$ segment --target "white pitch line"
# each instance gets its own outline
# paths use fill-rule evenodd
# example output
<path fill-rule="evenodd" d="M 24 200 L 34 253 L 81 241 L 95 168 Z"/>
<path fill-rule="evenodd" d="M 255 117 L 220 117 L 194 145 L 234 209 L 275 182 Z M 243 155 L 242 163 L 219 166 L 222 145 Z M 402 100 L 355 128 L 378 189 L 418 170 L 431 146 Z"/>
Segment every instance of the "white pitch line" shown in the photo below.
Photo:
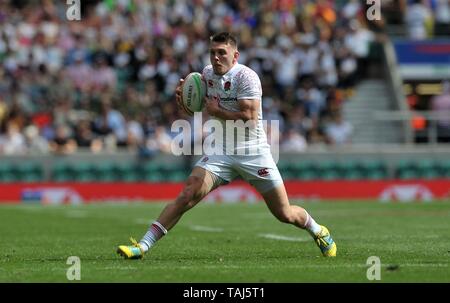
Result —
<path fill-rule="evenodd" d="M 303 242 L 307 242 L 311 241 L 311 238 L 292 237 L 285 236 L 273 234 L 260 234 L 257 236 L 269 239 L 279 240 L 286 241 Z"/>
<path fill-rule="evenodd" d="M 189 227 L 190 229 L 195 231 L 210 232 L 222 232 L 225 230 L 222 228 L 211 227 L 205 226 L 194 225 Z"/>

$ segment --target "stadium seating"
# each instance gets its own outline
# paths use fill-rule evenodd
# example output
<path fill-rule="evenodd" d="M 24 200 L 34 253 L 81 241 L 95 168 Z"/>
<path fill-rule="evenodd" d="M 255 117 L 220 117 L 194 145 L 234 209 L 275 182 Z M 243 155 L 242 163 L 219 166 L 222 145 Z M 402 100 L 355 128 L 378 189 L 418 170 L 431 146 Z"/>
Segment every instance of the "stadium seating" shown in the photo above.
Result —
<path fill-rule="evenodd" d="M 303 161 L 303 160 L 299 162 L 295 162 L 291 164 L 290 165 L 293 171 L 293 176 L 295 179 L 306 180 L 312 180 L 317 178 L 318 176 L 315 163 L 311 161 Z"/>
<path fill-rule="evenodd" d="M 346 161 L 342 162 L 337 164 L 337 165 L 340 172 L 340 177 L 347 180 L 352 180 L 365 179 L 364 171 L 361 168 L 358 162 L 354 161 Z"/>
<path fill-rule="evenodd" d="M 9 163 L 0 163 L 0 182 L 8 183 L 11 182 L 37 182 L 43 180 L 43 171 L 42 166 L 34 162 L 27 161 L 23 162 L 11 164 Z"/>
<path fill-rule="evenodd" d="M 61 161 L 54 163 L 51 170 L 51 177 L 52 181 L 57 182 L 64 182 L 71 181 L 72 179 L 72 172 L 69 165 L 65 162 Z"/>
<path fill-rule="evenodd" d="M 116 181 L 114 173 L 114 163 L 110 161 L 103 161 L 96 164 L 94 170 L 95 168 L 96 177 L 98 181 L 103 182 L 109 182 Z"/>
<path fill-rule="evenodd" d="M 450 160 L 446 160 L 448 161 L 441 162 L 439 166 L 439 170 L 440 174 L 441 177 L 450 178 Z"/>
<path fill-rule="evenodd" d="M 69 162 L 62 159 L 53 163 L 49 172 L 49 180 L 47 180 L 43 165 L 34 161 L 27 161 L 15 163 L 0 162 L 0 183 L 23 182 L 43 182 L 47 181 L 62 182 L 174 182 L 184 182 L 189 175 L 189 171 L 177 163 L 163 163 L 154 161 L 138 162 L 132 161 L 117 163 L 108 160 L 96 162 L 83 161 L 79 162 Z M 377 159 L 373 160 L 335 160 L 317 161 L 305 160 L 294 162 L 281 160 L 277 165 L 284 180 L 382 180 L 397 178 L 402 180 L 450 178 L 450 160 L 444 161 L 438 161 L 431 159 L 424 159 L 420 161 L 403 160 L 395 164 L 389 170 L 387 163 Z"/>
<path fill-rule="evenodd" d="M 12 165 L 8 163 L 0 163 L 0 181 L 5 183 L 10 182 L 14 182 L 15 180 L 15 175 L 13 165 Z"/>
<path fill-rule="evenodd" d="M 143 181 L 152 182 L 159 182 L 164 180 L 165 178 L 164 174 L 162 171 L 162 166 L 160 162 L 156 162 L 148 161 L 143 164 L 141 168 L 142 174 L 142 179 Z"/>
<path fill-rule="evenodd" d="M 425 159 L 417 163 L 416 167 L 420 178 L 427 179 L 434 179 L 439 177 L 439 172 L 438 168 L 436 164 L 433 160 L 429 159 Z"/>
<path fill-rule="evenodd" d="M 396 166 L 396 177 L 400 179 L 407 180 L 412 179 L 416 179 L 420 176 L 419 175 L 417 168 L 416 163 L 410 160 L 401 160 Z"/>
<path fill-rule="evenodd" d="M 364 175 L 366 179 L 371 180 L 379 180 L 384 179 L 388 177 L 388 173 L 386 165 L 380 160 L 364 160 L 359 163 L 360 168 L 363 172 Z"/>
<path fill-rule="evenodd" d="M 141 180 L 142 179 L 142 175 L 139 169 L 139 165 L 138 165 L 133 162 L 125 162 L 121 163 L 117 163 L 113 168 L 113 175 L 115 176 L 115 180 L 117 181 L 128 182 L 136 182 Z"/>
<path fill-rule="evenodd" d="M 18 162 L 15 166 L 16 170 L 17 181 L 26 182 L 38 182 L 44 179 L 43 170 L 42 166 L 35 162 L 27 161 L 19 163 Z"/>
<path fill-rule="evenodd" d="M 94 165 L 88 162 L 82 162 L 75 164 L 71 165 L 71 169 L 73 173 L 73 177 L 72 175 L 74 181 L 83 182 L 90 182 L 95 181 L 97 180 L 96 176 L 95 167 Z"/>
<path fill-rule="evenodd" d="M 341 178 L 340 172 L 339 170 L 339 166 L 337 162 L 331 160 L 329 160 L 324 161 L 320 161 L 317 165 L 318 176 L 319 178 L 317 179 L 328 180 L 335 180 Z"/>

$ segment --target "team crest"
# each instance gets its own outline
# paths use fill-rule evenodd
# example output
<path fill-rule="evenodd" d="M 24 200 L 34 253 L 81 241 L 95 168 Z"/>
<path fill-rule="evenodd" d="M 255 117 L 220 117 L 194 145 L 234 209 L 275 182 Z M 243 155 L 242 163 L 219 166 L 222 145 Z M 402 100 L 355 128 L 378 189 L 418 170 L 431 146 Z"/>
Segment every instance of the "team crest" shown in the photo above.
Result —
<path fill-rule="evenodd" d="M 203 163 L 208 161 L 210 159 L 208 157 L 204 157 L 201 161 L 202 163 L 203 161 Z"/>
<path fill-rule="evenodd" d="M 267 168 L 262 168 L 264 169 L 259 169 L 258 171 L 258 175 L 262 177 L 269 175 L 269 172 Z"/>
<path fill-rule="evenodd" d="M 231 87 L 231 83 L 232 82 L 228 81 L 226 82 L 225 82 L 224 86 L 224 90 L 227 91 L 229 91 Z"/>

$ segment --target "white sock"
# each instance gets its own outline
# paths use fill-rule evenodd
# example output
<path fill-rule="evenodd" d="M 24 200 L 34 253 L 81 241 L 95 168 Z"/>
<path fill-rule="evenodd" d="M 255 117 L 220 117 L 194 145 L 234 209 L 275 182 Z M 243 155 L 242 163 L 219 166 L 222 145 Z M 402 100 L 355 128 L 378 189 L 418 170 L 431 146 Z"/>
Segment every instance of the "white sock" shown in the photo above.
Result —
<path fill-rule="evenodd" d="M 304 227 L 307 230 L 313 235 L 317 235 L 321 230 L 321 226 L 318 224 L 316 222 L 309 214 L 305 209 L 305 213 L 307 217 Z"/>
<path fill-rule="evenodd" d="M 147 232 L 143 237 L 139 243 L 144 251 L 145 252 L 146 252 L 161 238 L 166 234 L 167 234 L 167 231 L 159 222 L 155 221 L 149 228 Z"/>

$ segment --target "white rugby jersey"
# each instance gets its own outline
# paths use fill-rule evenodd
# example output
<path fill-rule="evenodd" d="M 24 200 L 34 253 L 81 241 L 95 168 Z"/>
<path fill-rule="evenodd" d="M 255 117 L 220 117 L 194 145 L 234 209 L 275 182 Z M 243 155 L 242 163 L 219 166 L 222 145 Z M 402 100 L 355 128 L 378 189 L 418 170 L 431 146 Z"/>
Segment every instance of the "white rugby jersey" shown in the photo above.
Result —
<path fill-rule="evenodd" d="M 204 68 L 202 74 L 205 80 L 207 88 L 207 97 L 219 97 L 219 105 L 226 110 L 235 111 L 239 111 L 239 107 L 238 100 L 245 99 L 251 99 L 262 100 L 262 92 L 261 83 L 258 75 L 251 69 L 244 65 L 236 63 L 225 75 L 215 75 L 211 64 Z M 223 129 L 223 152 L 227 154 L 231 151 L 237 155 L 258 155 L 270 152 L 270 147 L 267 142 L 267 139 L 262 120 L 262 105 L 260 101 L 258 112 L 258 119 L 256 127 L 250 128 L 246 128 L 245 131 L 235 131 L 229 127 L 226 127 L 226 121 L 216 117 L 211 117 L 221 122 Z M 234 143 L 229 137 L 234 138 Z"/>

